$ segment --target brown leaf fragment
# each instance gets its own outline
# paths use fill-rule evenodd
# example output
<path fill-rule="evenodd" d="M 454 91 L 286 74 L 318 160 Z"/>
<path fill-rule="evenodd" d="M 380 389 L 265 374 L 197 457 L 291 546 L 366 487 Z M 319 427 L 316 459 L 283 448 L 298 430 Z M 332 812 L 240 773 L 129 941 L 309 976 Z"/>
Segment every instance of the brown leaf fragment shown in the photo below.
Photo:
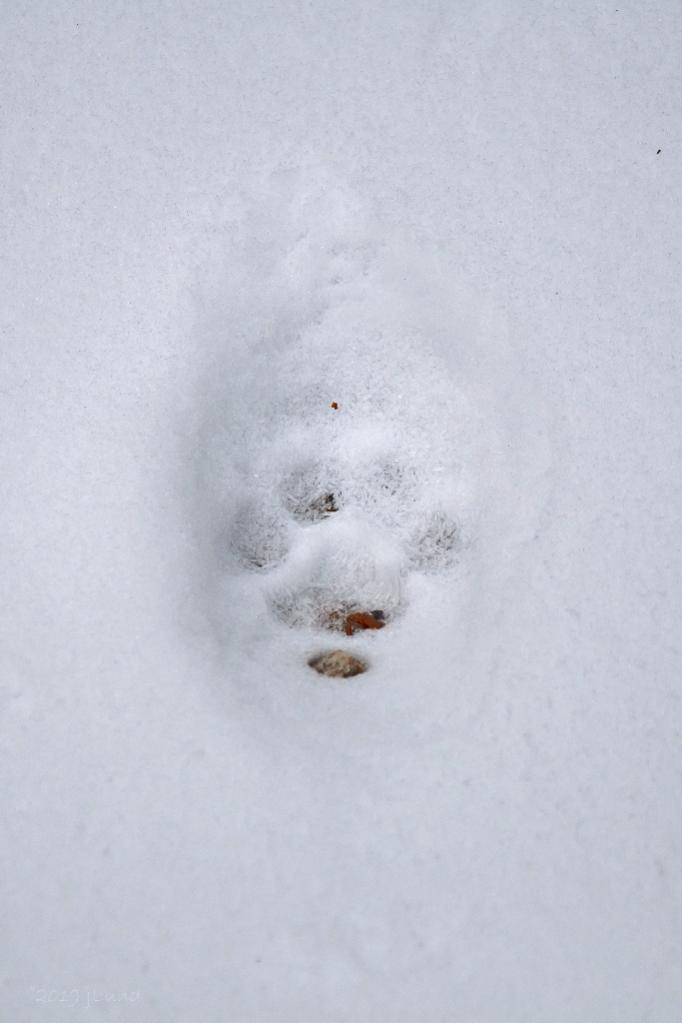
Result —
<path fill-rule="evenodd" d="M 380 617 L 376 616 L 376 612 L 352 612 L 346 616 L 344 630 L 347 636 L 352 636 L 356 630 L 363 629 L 380 629 L 384 627 L 386 623 L 383 619 L 383 613 L 379 612 Z"/>

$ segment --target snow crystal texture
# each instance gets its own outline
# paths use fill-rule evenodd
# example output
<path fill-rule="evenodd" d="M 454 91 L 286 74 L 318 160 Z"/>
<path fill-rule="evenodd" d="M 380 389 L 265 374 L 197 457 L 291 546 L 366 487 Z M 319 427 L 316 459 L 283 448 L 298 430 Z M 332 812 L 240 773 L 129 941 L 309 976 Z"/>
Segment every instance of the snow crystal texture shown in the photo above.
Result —
<path fill-rule="evenodd" d="M 105 1020 L 314 1023 L 678 1023 L 682 1001 L 680 864 L 680 435 L 682 12 L 678 4 L 476 0 L 385 4 L 244 0 L 133 4 L 56 2 L 5 7 L 0 53 L 3 96 L 0 422 L 3 491 L 0 644 L 4 821 L 1 1019 L 21 1023 L 79 1015 Z M 316 674 L 308 659 L 335 646 L 359 655 L 369 670 L 346 680 Z M 354 610 L 382 610 L 386 626 L 349 635 L 326 626 Z"/>

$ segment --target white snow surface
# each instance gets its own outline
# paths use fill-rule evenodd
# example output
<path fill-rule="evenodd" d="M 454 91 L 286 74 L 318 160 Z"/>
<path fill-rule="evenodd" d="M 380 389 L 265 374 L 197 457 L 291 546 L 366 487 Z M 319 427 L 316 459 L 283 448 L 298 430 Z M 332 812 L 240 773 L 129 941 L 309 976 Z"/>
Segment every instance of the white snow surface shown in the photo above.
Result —
<path fill-rule="evenodd" d="M 2 19 L 1 275 L 2 563 L 3 962 L 0 1019 L 18 1023 L 80 1015 L 109 1020 L 283 1023 L 678 1023 L 682 1004 L 680 741 L 682 136 L 682 9 L 678 2 L 398 2 L 391 4 L 247 0 L 131 3 L 5 4 Z M 383 608 L 388 626 L 349 638 L 320 628 L 320 606 Z M 369 672 L 346 681 L 318 677 L 305 662 L 330 639 L 367 659 Z M 338 511 L 310 515 L 311 501 L 333 492 Z"/>

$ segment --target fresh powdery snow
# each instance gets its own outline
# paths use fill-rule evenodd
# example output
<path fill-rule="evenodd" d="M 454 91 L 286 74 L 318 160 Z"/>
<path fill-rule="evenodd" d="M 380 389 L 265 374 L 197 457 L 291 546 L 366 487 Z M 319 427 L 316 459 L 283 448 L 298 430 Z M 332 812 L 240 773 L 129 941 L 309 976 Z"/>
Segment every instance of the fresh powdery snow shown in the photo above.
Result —
<path fill-rule="evenodd" d="M 681 554 L 682 7 L 677 3 L 399 2 L 388 4 L 244 0 L 138 4 L 58 1 L 5 7 L 2 20 L 1 230 L 2 613 L 3 914 L 1 1022 L 75 1018 L 170 1023 L 678 1023 L 682 1013 L 680 650 Z M 366 670 L 331 678 L 310 665 L 347 663 Z"/>

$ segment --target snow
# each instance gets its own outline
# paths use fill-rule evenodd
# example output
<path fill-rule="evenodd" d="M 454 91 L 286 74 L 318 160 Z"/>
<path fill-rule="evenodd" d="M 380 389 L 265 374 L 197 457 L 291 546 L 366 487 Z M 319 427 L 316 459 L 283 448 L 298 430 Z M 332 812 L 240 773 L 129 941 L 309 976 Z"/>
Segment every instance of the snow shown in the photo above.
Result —
<path fill-rule="evenodd" d="M 3 1017 L 22 1023 L 81 1011 L 109 1020 L 375 1021 L 496 1023 L 677 1022 L 680 1002 L 679 766 L 681 412 L 679 368 L 681 13 L 677 4 L 425 3 L 198 3 L 66 4 L 7 8 L 3 15 L 2 278 L 2 737 L 6 832 L 3 848 Z M 370 671 L 345 682 L 316 676 L 305 661 L 331 642 L 316 617 L 321 602 L 385 609 L 386 628 L 331 641 L 368 659 Z M 339 511 L 310 515 L 311 500 L 334 492 Z"/>

